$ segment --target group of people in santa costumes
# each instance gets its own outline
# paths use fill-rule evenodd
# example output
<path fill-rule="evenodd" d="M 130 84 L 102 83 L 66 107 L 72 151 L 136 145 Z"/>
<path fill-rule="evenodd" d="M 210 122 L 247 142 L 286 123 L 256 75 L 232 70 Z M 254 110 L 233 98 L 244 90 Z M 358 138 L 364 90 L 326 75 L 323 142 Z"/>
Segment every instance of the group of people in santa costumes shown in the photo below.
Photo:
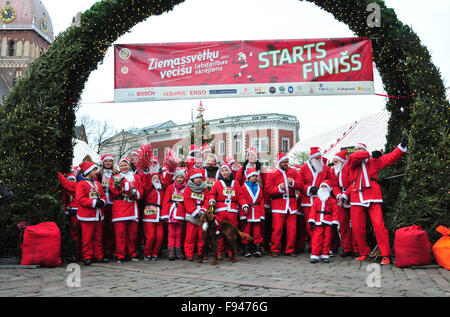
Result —
<path fill-rule="evenodd" d="M 208 145 L 191 147 L 185 168 L 161 169 L 158 160 L 151 170 L 136 170 L 135 157 L 119 159 L 116 171 L 112 154 L 103 156 L 99 165 L 88 161 L 80 164 L 78 174 L 58 175 L 65 194 L 66 211 L 71 222 L 71 236 L 77 244 L 79 258 L 87 265 L 94 261 L 107 262 L 114 252 L 119 263 L 128 259 L 139 261 L 139 248 L 143 244 L 143 257 L 146 261 L 157 260 L 165 241 L 169 252 L 169 260 L 184 259 L 193 260 L 202 254 L 203 242 L 202 233 L 205 228 L 199 227 L 200 216 L 206 212 L 214 211 L 218 224 L 226 219 L 242 231 L 254 237 L 253 243 L 243 238 L 241 242 L 243 256 L 260 256 L 269 250 L 274 258 L 284 253 L 292 257 L 304 251 L 305 241 L 309 241 L 311 249 L 310 263 L 327 262 L 336 239 L 342 250 L 341 256 L 357 255 L 356 259 L 360 261 L 366 260 L 370 252 L 366 237 L 366 212 L 369 214 L 382 257 L 382 264 L 389 264 L 391 252 L 388 233 L 384 224 L 381 206 L 382 196 L 377 180 L 377 171 L 396 162 L 406 151 L 408 141 L 405 136 L 398 147 L 391 153 L 383 154 L 379 151 L 369 152 L 365 144 L 359 142 L 355 147 L 355 152 L 350 155 L 344 150 L 337 153 L 331 158 L 332 168 L 328 167 L 318 147 L 311 147 L 309 160 L 301 166 L 290 167 L 287 154 L 279 153 L 276 167 L 268 170 L 258 161 L 256 148 L 248 148 L 246 159 L 242 166 L 233 159 L 226 159 L 220 166 Z M 231 253 L 219 238 L 219 258 Z M 141 224 L 142 236 L 138 233 Z"/>

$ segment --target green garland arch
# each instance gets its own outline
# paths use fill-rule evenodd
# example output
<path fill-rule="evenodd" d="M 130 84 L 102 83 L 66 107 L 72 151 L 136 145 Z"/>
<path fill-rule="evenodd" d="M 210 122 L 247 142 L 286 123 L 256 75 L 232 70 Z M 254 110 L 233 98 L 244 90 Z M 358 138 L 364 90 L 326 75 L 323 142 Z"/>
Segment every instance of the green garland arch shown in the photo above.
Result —
<path fill-rule="evenodd" d="M 6 206 L 0 206 L 0 236 L 1 254 L 9 253 L 16 248 L 17 234 L 16 224 L 23 219 L 33 223 L 45 221 L 56 221 L 62 229 L 64 224 L 59 186 L 56 177 L 57 171 L 69 171 L 72 159 L 72 139 L 74 135 L 75 113 L 79 99 L 89 75 L 104 58 L 109 43 L 113 43 L 135 25 L 149 17 L 167 12 L 183 1 L 157 0 L 103 0 L 96 3 L 88 10 L 81 14 L 81 25 L 70 27 L 58 36 L 47 52 L 33 63 L 27 76 L 15 85 L 0 109 L 0 177 L 15 193 L 16 199 Z M 385 200 L 384 209 L 388 216 L 386 221 L 390 231 L 399 227 L 414 224 L 422 225 L 431 235 L 438 224 L 448 225 L 448 146 L 449 142 L 448 127 L 449 104 L 445 96 L 445 88 L 438 69 L 433 64 L 429 53 L 412 30 L 397 19 L 394 10 L 387 8 L 383 0 L 308 0 L 333 15 L 337 20 L 346 24 L 357 36 L 373 38 L 373 57 L 383 81 L 385 90 L 389 95 L 404 96 L 414 94 L 412 98 L 398 99 L 388 99 L 386 107 L 391 113 L 388 130 L 386 150 L 390 151 L 398 144 L 402 134 L 406 133 L 410 137 L 409 154 L 398 163 L 382 172 L 381 178 L 405 173 L 405 176 L 391 179 L 383 183 Z M 381 27 L 371 28 L 367 26 L 367 4 L 377 2 L 381 8 Z"/>

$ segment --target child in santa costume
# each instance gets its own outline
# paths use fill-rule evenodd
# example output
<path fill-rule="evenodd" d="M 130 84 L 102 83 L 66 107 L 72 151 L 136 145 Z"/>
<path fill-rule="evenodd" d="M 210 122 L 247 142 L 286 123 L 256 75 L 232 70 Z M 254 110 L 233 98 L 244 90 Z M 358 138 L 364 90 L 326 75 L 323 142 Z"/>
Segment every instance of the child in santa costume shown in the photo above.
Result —
<path fill-rule="evenodd" d="M 115 239 L 114 230 L 114 226 L 112 220 L 112 205 L 113 203 L 109 187 L 112 176 L 118 173 L 118 171 L 114 165 L 114 157 L 109 154 L 101 156 L 99 173 L 97 175 L 97 179 L 101 184 L 106 196 L 106 204 L 103 210 L 104 214 L 103 229 L 103 248 L 105 257 L 110 258 L 114 251 Z"/>
<path fill-rule="evenodd" d="M 332 189 L 328 180 L 321 183 L 317 193 L 318 197 L 314 201 L 309 214 L 308 222 L 312 228 L 311 247 L 311 263 L 317 263 L 321 258 L 324 263 L 329 263 L 329 255 L 331 248 L 331 242 L 333 234 L 333 229 L 337 229 L 339 223 L 338 218 L 337 201 L 332 197 L 330 195 Z"/>
<path fill-rule="evenodd" d="M 351 208 L 350 210 L 353 236 L 356 240 L 359 253 L 358 261 L 363 261 L 367 259 L 371 251 L 366 239 L 366 212 L 370 216 L 378 246 L 381 253 L 382 259 L 381 264 L 390 264 L 391 249 L 389 242 L 389 236 L 384 223 L 381 204 L 383 202 L 381 189 L 377 181 L 379 170 L 398 161 L 407 150 L 408 141 L 407 137 L 403 137 L 401 142 L 397 148 L 392 152 L 384 155 L 379 151 L 368 152 L 366 144 L 358 143 L 355 147 L 356 152 L 352 153 L 348 158 L 349 173 L 352 184 L 341 197 L 341 201 L 345 201 L 349 196 Z"/>
<path fill-rule="evenodd" d="M 58 178 L 62 186 L 63 190 L 62 192 L 64 208 L 64 212 L 69 222 L 69 233 L 72 239 L 75 243 L 75 260 L 78 262 L 81 258 L 81 229 L 79 221 L 77 217 L 78 203 L 75 198 L 76 190 L 76 175 L 75 173 L 64 175 L 58 172 Z"/>
<path fill-rule="evenodd" d="M 258 174 L 255 168 L 248 168 L 246 173 L 247 177 L 247 181 L 242 185 L 240 193 L 240 198 L 239 200 L 242 207 L 240 213 L 240 219 L 242 222 L 243 228 L 243 232 L 253 236 L 254 240 L 255 248 L 254 256 L 259 257 L 263 254 L 262 249 L 263 238 L 261 230 L 263 219 L 264 221 L 265 212 L 263 192 L 262 188 L 257 181 Z M 242 240 L 245 257 L 249 257 L 251 254 L 248 238 L 243 238 Z"/>
<path fill-rule="evenodd" d="M 168 222 L 168 240 L 169 260 L 181 259 L 185 258 L 182 251 L 182 242 L 185 224 L 185 214 L 184 199 L 183 195 L 186 187 L 186 178 L 184 170 L 178 169 L 174 175 L 175 181 L 167 189 L 164 196 L 162 213 L 161 214 L 161 218 Z"/>
<path fill-rule="evenodd" d="M 164 187 L 161 180 L 161 175 L 158 173 L 152 173 L 150 178 L 151 182 L 145 201 L 145 206 L 142 219 L 143 223 L 143 230 L 145 237 L 144 256 L 144 260 L 148 261 L 151 260 L 158 260 L 158 255 L 161 249 L 164 236 L 164 228 L 161 216 L 164 194 Z"/>
<path fill-rule="evenodd" d="M 189 180 L 183 194 L 183 198 L 186 215 L 185 218 L 187 222 L 186 227 L 186 234 L 184 247 L 186 259 L 191 261 L 194 260 L 194 256 L 195 248 L 197 248 L 197 254 L 201 258 L 203 245 L 202 228 L 198 227 L 200 218 L 209 207 L 207 199 L 209 194 L 206 184 L 204 181 L 202 169 L 192 169 L 190 173 Z"/>
<path fill-rule="evenodd" d="M 130 161 L 126 158 L 122 158 L 119 162 L 119 167 L 120 173 L 112 177 L 110 181 L 110 191 L 113 197 L 112 222 L 114 223 L 114 227 L 116 242 L 116 256 L 119 263 L 123 263 L 128 255 L 133 261 L 138 261 L 136 254 L 136 248 L 137 226 L 139 218 L 138 207 L 137 201 L 143 196 L 143 188 L 140 177 L 134 174 L 130 169 Z"/>
<path fill-rule="evenodd" d="M 272 219 L 272 231 L 271 248 L 272 256 L 277 257 L 281 251 L 281 240 L 284 230 L 286 230 L 286 243 L 285 254 L 291 256 L 296 256 L 295 251 L 296 228 L 297 218 L 297 199 L 295 193 L 295 180 L 297 173 L 293 168 L 289 167 L 289 159 L 287 155 L 280 152 L 278 156 L 278 163 L 277 168 L 273 170 L 266 185 L 266 188 L 271 199 Z"/>
<path fill-rule="evenodd" d="M 102 237 L 102 221 L 104 217 L 102 209 L 106 203 L 106 197 L 100 184 L 96 179 L 98 167 L 95 163 L 89 162 L 84 162 L 80 165 L 83 178 L 76 186 L 75 195 L 78 205 L 77 217 L 80 222 L 82 235 L 81 252 L 82 259 L 85 265 L 89 265 L 93 261 L 106 261 L 103 256 Z"/>
<path fill-rule="evenodd" d="M 220 174 L 217 181 L 214 184 L 209 194 L 209 205 L 215 207 L 215 211 L 216 219 L 219 225 L 225 219 L 238 228 L 238 217 L 240 189 L 240 185 L 237 183 L 232 175 L 231 167 L 227 164 L 223 164 L 220 169 Z M 218 252 L 219 258 L 224 251 L 223 238 L 219 237 Z M 231 255 L 231 250 L 227 249 L 227 254 Z"/>

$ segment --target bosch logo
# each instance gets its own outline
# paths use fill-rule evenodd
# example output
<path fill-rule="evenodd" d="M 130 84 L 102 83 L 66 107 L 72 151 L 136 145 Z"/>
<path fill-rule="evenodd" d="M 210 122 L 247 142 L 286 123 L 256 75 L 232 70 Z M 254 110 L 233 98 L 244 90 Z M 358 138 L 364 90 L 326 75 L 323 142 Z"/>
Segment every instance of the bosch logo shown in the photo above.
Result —
<path fill-rule="evenodd" d="M 148 91 L 141 91 L 136 93 L 138 94 L 135 94 L 139 97 L 148 96 L 153 96 L 155 95 L 155 91 L 150 91 L 150 90 Z"/>

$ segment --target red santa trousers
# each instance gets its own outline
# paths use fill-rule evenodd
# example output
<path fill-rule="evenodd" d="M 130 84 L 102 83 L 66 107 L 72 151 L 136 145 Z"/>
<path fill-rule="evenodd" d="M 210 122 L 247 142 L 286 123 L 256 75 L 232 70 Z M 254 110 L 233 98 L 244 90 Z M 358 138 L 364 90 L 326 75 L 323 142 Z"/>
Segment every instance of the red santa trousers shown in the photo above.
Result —
<path fill-rule="evenodd" d="M 328 256 L 331 248 L 331 243 L 333 232 L 331 226 L 327 225 L 318 225 L 312 230 L 311 245 L 311 255 L 316 256 L 325 255 L 323 256 Z"/>
<path fill-rule="evenodd" d="M 310 225 L 306 220 L 309 219 L 309 215 L 312 207 L 302 206 L 302 210 L 305 218 L 306 233 L 307 237 L 305 238 L 311 240 L 312 236 L 312 230 Z"/>
<path fill-rule="evenodd" d="M 118 221 L 114 222 L 114 228 L 116 240 L 116 255 L 118 259 L 124 259 L 127 255 L 132 258 L 136 257 L 136 246 L 137 228 L 138 222 L 131 220 L 127 220 L 125 221 Z"/>
<path fill-rule="evenodd" d="M 102 221 L 80 221 L 82 235 L 81 246 L 81 250 L 82 260 L 86 260 L 89 259 L 94 260 L 98 260 L 103 258 L 102 238 Z"/>
<path fill-rule="evenodd" d="M 195 257 L 194 256 L 195 249 L 197 246 L 197 254 L 201 257 L 203 245 L 202 228 L 189 222 L 187 222 L 186 229 L 186 234 L 184 247 L 185 251 L 185 255 L 187 259 L 191 259 Z"/>
<path fill-rule="evenodd" d="M 114 250 L 115 240 L 114 229 L 114 225 L 112 221 L 112 205 L 110 204 L 106 204 L 103 210 L 104 214 L 103 227 L 103 251 L 106 256 L 109 256 L 113 254 Z"/>
<path fill-rule="evenodd" d="M 341 245 L 343 252 L 346 252 L 357 251 L 353 249 L 352 240 L 352 236 L 350 224 L 350 208 L 338 207 L 338 214 L 340 227 Z"/>
<path fill-rule="evenodd" d="M 171 248 L 181 248 L 184 228 L 184 223 L 182 222 L 175 222 L 173 223 L 169 223 L 168 226 L 168 247 Z"/>
<path fill-rule="evenodd" d="M 164 227 L 162 222 L 143 222 L 143 230 L 145 238 L 144 256 L 158 256 L 159 252 L 160 252 L 164 236 Z"/>
<path fill-rule="evenodd" d="M 286 247 L 285 252 L 286 254 L 291 253 L 295 251 L 296 234 L 297 214 L 290 214 L 272 213 L 272 226 L 271 249 L 272 253 L 281 253 L 281 241 L 284 227 L 286 227 Z"/>
<path fill-rule="evenodd" d="M 305 243 L 307 235 L 306 226 L 306 220 L 304 216 L 302 215 L 297 215 L 297 219 L 296 238 L 296 242 L 295 247 L 297 250 L 306 248 L 305 247 Z"/>
<path fill-rule="evenodd" d="M 351 215 L 352 233 L 357 245 L 359 253 L 361 256 L 370 254 L 371 250 L 367 243 L 366 234 L 366 208 L 368 212 L 375 234 L 377 243 L 382 256 L 391 256 L 391 251 L 388 232 L 384 224 L 381 205 L 380 203 L 370 203 L 369 207 L 365 207 L 356 205 L 351 205 Z"/>
<path fill-rule="evenodd" d="M 263 223 L 259 222 L 243 222 L 242 224 L 243 228 L 243 232 L 250 235 L 254 238 L 253 243 L 256 244 L 261 244 L 263 243 L 262 230 L 261 231 Z M 242 238 L 242 243 L 248 245 L 249 241 L 246 237 Z"/>
<path fill-rule="evenodd" d="M 81 258 L 81 240 L 82 242 L 81 227 L 80 222 L 77 217 L 76 215 L 69 216 L 70 218 L 70 226 L 69 233 L 72 239 L 75 243 L 75 253 L 76 261 L 79 261 Z"/>
<path fill-rule="evenodd" d="M 216 219 L 219 225 L 224 219 L 228 220 L 229 222 L 238 228 L 238 213 L 230 212 L 226 211 L 222 211 L 217 213 L 216 214 Z M 223 255 L 224 251 L 229 255 L 231 255 L 231 250 L 227 247 L 224 246 L 224 244 L 222 236 L 220 236 L 218 240 L 218 253 Z"/>

